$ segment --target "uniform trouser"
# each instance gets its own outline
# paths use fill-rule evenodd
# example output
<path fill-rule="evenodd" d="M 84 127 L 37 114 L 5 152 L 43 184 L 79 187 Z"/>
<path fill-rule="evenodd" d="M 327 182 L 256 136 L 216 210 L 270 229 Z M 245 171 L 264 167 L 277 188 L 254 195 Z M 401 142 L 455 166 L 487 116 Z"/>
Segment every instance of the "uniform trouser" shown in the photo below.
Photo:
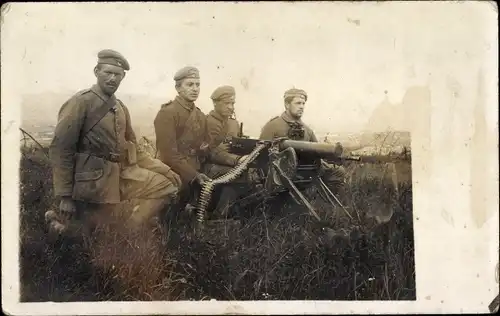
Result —
<path fill-rule="evenodd" d="M 149 220 L 158 215 L 163 210 L 165 206 L 177 202 L 179 189 L 167 178 L 164 175 L 136 166 L 133 168 L 128 168 L 122 171 L 120 182 L 120 191 L 123 200 L 138 200 L 139 202 L 133 209 L 128 220 L 135 225 L 141 225 L 148 222 Z"/>
<path fill-rule="evenodd" d="M 74 217 L 75 221 L 70 221 L 70 227 L 72 222 L 78 226 L 83 226 L 83 230 L 92 230 L 101 223 L 109 223 L 113 222 L 119 225 L 122 225 L 128 229 L 137 229 L 146 226 L 147 228 L 152 221 L 166 206 L 175 202 L 177 198 L 178 188 L 167 178 L 161 174 L 139 167 L 135 165 L 121 170 L 120 177 L 120 192 L 122 203 L 116 204 L 104 204 L 90 203 L 83 201 L 76 201 L 77 211 Z"/>

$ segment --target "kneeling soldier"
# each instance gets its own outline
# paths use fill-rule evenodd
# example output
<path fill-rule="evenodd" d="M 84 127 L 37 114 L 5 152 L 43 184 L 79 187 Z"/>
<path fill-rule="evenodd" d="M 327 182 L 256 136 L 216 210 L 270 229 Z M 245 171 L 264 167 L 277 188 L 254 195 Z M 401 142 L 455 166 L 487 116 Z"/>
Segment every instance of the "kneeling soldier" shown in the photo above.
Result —
<path fill-rule="evenodd" d="M 100 210 L 106 205 L 115 205 L 124 200 L 136 199 L 141 203 L 127 216 L 133 227 L 138 227 L 147 222 L 161 211 L 165 205 L 176 201 L 178 188 L 181 184 L 179 176 L 168 166 L 138 149 L 136 137 L 132 127 L 129 111 L 125 105 L 114 96 L 129 67 L 127 60 L 120 54 L 112 50 L 104 50 L 98 53 L 98 61 L 94 71 L 98 82 L 90 88 L 78 92 L 63 104 L 58 115 L 58 121 L 50 148 L 55 193 L 61 200 L 59 209 L 62 214 L 69 215 L 73 214 L 82 215 L 84 220 L 92 217 L 89 210 Z"/>

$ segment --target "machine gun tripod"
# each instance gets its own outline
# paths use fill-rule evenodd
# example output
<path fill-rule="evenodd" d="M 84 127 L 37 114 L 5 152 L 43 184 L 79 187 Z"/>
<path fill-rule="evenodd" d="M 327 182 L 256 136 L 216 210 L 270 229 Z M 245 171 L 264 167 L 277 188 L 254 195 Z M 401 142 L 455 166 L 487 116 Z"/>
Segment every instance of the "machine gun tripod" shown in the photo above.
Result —
<path fill-rule="evenodd" d="M 322 180 L 319 173 L 322 161 L 330 159 L 337 162 L 341 160 L 351 160 L 360 161 L 358 157 L 340 157 L 336 146 L 325 143 L 316 143 L 291 140 L 287 138 L 278 138 L 271 140 L 261 140 L 246 138 L 231 138 L 226 141 L 229 145 L 229 152 L 241 155 L 248 155 L 248 158 L 225 174 L 204 185 L 198 193 L 192 205 L 196 205 L 194 209 L 196 213 L 196 229 L 201 230 L 206 219 L 206 214 L 215 189 L 218 185 L 236 185 L 233 181 L 240 177 L 251 168 L 259 175 L 258 179 L 254 179 L 253 184 L 263 188 L 254 195 L 258 199 L 269 199 L 287 192 L 292 198 L 294 202 L 305 207 L 318 224 L 326 225 L 316 210 L 307 199 L 302 192 L 305 187 L 312 185 L 319 187 L 321 197 L 333 206 L 337 205 L 341 207 L 352 220 L 352 216 Z"/>

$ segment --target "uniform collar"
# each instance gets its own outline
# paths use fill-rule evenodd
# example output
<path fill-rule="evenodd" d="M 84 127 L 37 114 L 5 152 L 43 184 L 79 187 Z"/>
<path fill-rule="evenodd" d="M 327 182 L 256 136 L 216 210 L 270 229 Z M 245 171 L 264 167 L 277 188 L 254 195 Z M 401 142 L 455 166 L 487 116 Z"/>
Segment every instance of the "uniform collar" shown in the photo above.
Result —
<path fill-rule="evenodd" d="M 222 122 L 224 122 L 228 120 L 228 119 L 225 118 L 216 111 L 215 110 L 211 110 L 209 114 L 210 115 L 216 119 Z"/>
<path fill-rule="evenodd" d="M 182 107 L 189 111 L 192 111 L 195 107 L 195 106 L 194 102 L 191 102 L 186 100 L 178 95 L 177 95 L 175 99 Z"/>
<path fill-rule="evenodd" d="M 304 125 L 301 119 L 298 119 L 298 120 L 292 117 L 285 111 L 284 111 L 281 116 L 281 117 L 285 122 L 290 123 L 298 123 L 302 125 Z"/>
<path fill-rule="evenodd" d="M 104 101 L 106 101 L 109 99 L 113 100 L 117 98 L 115 97 L 114 93 L 112 96 L 107 96 L 101 89 L 98 84 L 94 84 L 91 88 L 90 90 L 95 93 L 98 97 Z"/>

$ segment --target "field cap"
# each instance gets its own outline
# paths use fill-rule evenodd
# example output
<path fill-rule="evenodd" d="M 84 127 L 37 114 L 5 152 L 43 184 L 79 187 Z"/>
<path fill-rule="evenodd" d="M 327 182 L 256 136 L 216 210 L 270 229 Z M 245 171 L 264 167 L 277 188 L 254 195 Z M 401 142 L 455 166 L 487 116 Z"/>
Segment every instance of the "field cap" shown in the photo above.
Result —
<path fill-rule="evenodd" d="M 98 54 L 98 64 L 108 64 L 120 67 L 127 71 L 131 68 L 128 62 L 123 55 L 116 51 L 109 49 L 104 49 L 106 50 L 101 50 Z"/>
<path fill-rule="evenodd" d="M 221 86 L 215 89 L 211 96 L 212 101 L 217 101 L 229 99 L 235 100 L 235 91 L 234 87 L 225 85 L 227 86 Z"/>
<path fill-rule="evenodd" d="M 293 88 L 288 90 L 287 90 L 284 95 L 284 98 L 291 97 L 301 97 L 305 99 L 307 102 L 307 94 L 304 90 Z"/>
<path fill-rule="evenodd" d="M 200 77 L 199 75 L 199 71 L 196 67 L 188 66 L 187 66 L 182 68 L 176 72 L 173 79 L 176 81 L 177 81 L 190 78 L 197 79 L 201 78 Z"/>

